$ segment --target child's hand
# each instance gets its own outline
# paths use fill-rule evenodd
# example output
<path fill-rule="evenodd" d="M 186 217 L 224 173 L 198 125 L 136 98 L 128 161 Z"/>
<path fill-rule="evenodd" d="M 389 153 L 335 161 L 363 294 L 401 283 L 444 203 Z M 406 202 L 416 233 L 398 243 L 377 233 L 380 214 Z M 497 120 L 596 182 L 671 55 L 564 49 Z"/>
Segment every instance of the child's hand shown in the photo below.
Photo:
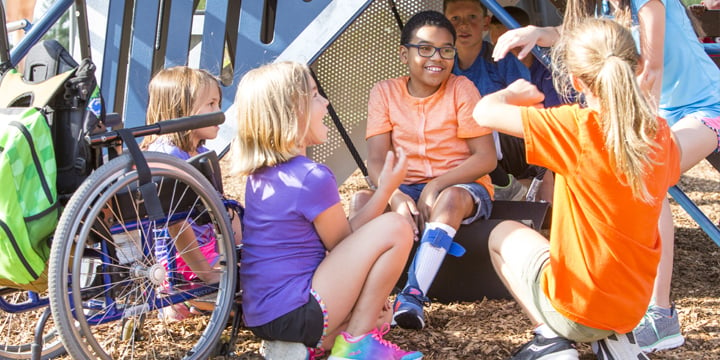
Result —
<path fill-rule="evenodd" d="M 430 217 L 433 207 L 437 200 L 442 189 L 443 188 L 438 187 L 436 180 L 432 180 L 426 184 L 421 193 L 418 199 L 417 203 L 417 207 L 420 215 L 417 220 L 418 222 L 418 226 L 423 227 L 426 223 L 430 221 Z"/>
<path fill-rule="evenodd" d="M 391 210 L 403 216 L 412 226 L 414 233 L 414 240 L 418 241 L 419 231 L 418 221 L 419 219 L 419 212 L 414 200 L 408 195 L 398 190 L 396 190 L 390 200 L 390 206 Z"/>
<path fill-rule="evenodd" d="M 533 47 L 539 42 L 541 35 L 541 29 L 533 26 L 528 26 L 509 30 L 499 37 L 494 47 L 492 56 L 494 61 L 498 61 L 504 58 L 508 52 L 515 48 L 521 48 L 517 55 L 518 59 L 522 60 L 526 56 L 530 53 Z"/>
<path fill-rule="evenodd" d="M 397 157 L 391 150 L 387 153 L 382 170 L 378 178 L 378 190 L 388 190 L 390 194 L 401 184 L 405 177 L 407 170 L 407 158 L 403 151 L 400 147 L 397 151 Z"/>
<path fill-rule="evenodd" d="M 544 94 L 538 90 L 536 86 L 524 79 L 518 79 L 512 83 L 503 91 L 504 99 L 507 104 L 522 106 L 535 106 L 542 103 L 544 99 Z"/>

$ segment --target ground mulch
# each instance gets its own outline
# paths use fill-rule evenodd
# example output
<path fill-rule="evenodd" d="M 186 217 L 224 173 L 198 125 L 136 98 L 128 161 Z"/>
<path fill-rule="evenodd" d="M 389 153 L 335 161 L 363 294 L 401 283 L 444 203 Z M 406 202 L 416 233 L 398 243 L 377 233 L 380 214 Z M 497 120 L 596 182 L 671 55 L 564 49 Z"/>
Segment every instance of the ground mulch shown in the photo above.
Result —
<path fill-rule="evenodd" d="M 483 300 L 448 304 L 433 303 L 426 311 L 428 327 L 421 331 L 394 329 L 385 337 L 404 348 L 422 351 L 428 360 L 477 359 L 506 359 L 518 347 L 531 338 L 530 323 L 514 300 Z M 676 246 L 672 295 L 680 316 L 682 331 L 686 338 L 686 344 L 678 349 L 650 354 L 650 359 L 720 359 L 720 248 L 698 226 L 677 203 L 671 200 L 675 220 Z M 717 224 L 720 220 L 720 174 L 704 161 L 682 176 L 680 185 L 694 202 Z M 262 359 L 257 352 L 260 341 L 246 330 L 242 330 L 234 355 L 227 359 Z M 224 183 L 226 193 L 242 199 L 244 184 L 225 170 Z M 343 184 L 340 189 L 345 205 L 353 192 L 365 186 L 361 176 L 357 174 Z M 581 359 L 595 359 L 589 346 L 580 344 Z M 227 168 L 226 159 L 222 167 Z"/>

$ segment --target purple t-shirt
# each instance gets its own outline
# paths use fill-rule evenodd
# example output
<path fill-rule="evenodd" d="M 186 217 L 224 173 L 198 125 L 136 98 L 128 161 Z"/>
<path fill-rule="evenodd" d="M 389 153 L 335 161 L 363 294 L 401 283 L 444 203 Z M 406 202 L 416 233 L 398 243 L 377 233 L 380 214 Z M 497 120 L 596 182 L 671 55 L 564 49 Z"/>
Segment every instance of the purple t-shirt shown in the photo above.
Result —
<path fill-rule="evenodd" d="M 243 293 L 243 309 L 245 324 L 250 327 L 263 325 L 305 304 L 308 300 L 312 278 L 316 269 L 324 258 L 326 250 L 313 225 L 314 219 L 325 210 L 340 202 L 336 180 L 330 169 L 303 156 L 296 156 L 287 162 L 258 170 L 247 179 L 245 198 L 246 207 L 243 222 L 243 246 L 240 276 Z"/>
<path fill-rule="evenodd" d="M 188 152 L 181 149 L 164 138 L 160 137 L 148 146 L 148 151 L 160 152 L 172 155 L 183 160 L 187 160 L 191 158 Z M 216 243 L 216 239 L 214 230 L 211 224 L 199 225 L 191 221 L 191 226 L 195 234 L 197 240 L 200 247 L 204 247 Z M 162 264 L 167 264 L 167 249 L 161 246 L 157 246 L 155 250 L 158 259 Z M 218 256 L 215 251 L 209 251 L 205 255 L 211 265 L 217 262 Z M 209 149 L 200 145 L 197 149 L 198 154 L 207 152 Z M 178 259 L 181 263 L 180 267 L 184 266 L 184 261 Z M 192 278 L 196 277 L 193 275 L 188 275 Z"/>

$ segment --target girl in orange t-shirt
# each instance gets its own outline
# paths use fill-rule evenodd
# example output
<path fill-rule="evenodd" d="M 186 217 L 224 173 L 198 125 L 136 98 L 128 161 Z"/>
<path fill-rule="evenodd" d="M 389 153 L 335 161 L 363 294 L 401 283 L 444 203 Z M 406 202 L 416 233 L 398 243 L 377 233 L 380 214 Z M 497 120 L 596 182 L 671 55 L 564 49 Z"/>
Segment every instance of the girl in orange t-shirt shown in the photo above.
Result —
<path fill-rule="evenodd" d="M 536 326 L 534 339 L 519 349 L 514 358 L 539 358 L 550 355 L 568 359 L 578 359 L 574 342 L 591 342 L 598 357 L 605 359 L 647 359 L 632 336 L 632 330 L 642 317 L 650 300 L 660 255 L 661 241 L 656 227 L 665 193 L 680 177 L 680 151 L 665 120 L 658 117 L 638 87 L 636 76 L 640 71 L 639 58 L 631 33 L 616 22 L 589 18 L 563 36 L 553 50 L 553 63 L 568 76 L 576 90 L 583 93 L 587 106 L 570 105 L 549 109 L 529 107 L 542 101 L 542 94 L 528 82 L 517 81 L 504 90 L 482 98 L 474 110 L 474 118 L 481 125 L 525 139 L 528 162 L 548 168 L 556 174 L 550 241 L 535 231 L 517 222 L 503 222 L 492 231 L 489 243 L 492 261 L 499 275 Z"/>

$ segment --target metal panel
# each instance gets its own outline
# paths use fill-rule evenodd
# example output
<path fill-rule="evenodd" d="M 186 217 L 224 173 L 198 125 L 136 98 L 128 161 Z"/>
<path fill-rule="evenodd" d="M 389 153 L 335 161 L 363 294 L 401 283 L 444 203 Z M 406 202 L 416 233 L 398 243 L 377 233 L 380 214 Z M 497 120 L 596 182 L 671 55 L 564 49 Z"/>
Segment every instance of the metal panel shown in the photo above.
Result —
<path fill-rule="evenodd" d="M 125 127 L 145 125 L 145 111 L 148 101 L 148 92 L 147 87 L 153 74 L 152 66 L 155 52 L 156 31 L 158 27 L 158 18 L 160 5 L 159 0 L 143 0 L 135 3 L 132 25 L 132 35 L 127 73 L 127 83 L 124 108 Z"/>
<path fill-rule="evenodd" d="M 170 67 L 188 64 L 188 55 L 190 48 L 190 35 L 192 27 L 194 8 L 194 0 L 175 0 L 170 3 L 169 13 L 167 17 L 168 21 L 167 30 L 168 37 L 171 37 L 172 46 L 167 46 L 165 54 L 165 68 Z M 180 38 L 175 38 L 175 35 L 180 35 Z"/>
<path fill-rule="evenodd" d="M 124 84 L 125 67 L 125 62 L 121 57 L 123 46 L 123 29 L 125 28 L 126 14 L 126 0 L 115 0 L 110 3 L 108 13 L 114 16 L 107 18 L 106 35 L 101 59 L 102 63 L 100 70 L 101 91 L 106 103 L 106 110 L 109 112 L 114 112 L 123 107 L 117 101 L 124 98 L 124 93 L 118 94 L 118 83 Z"/>
<path fill-rule="evenodd" d="M 367 157 L 365 133 L 369 92 L 373 85 L 379 81 L 408 74 L 407 69 L 399 60 L 400 30 L 387 0 L 374 0 L 332 43 L 314 62 L 318 78 L 356 147 L 363 158 Z M 327 164 L 335 173 L 338 183 L 344 182 L 357 168 L 339 134 L 328 117 L 326 124 L 330 129 L 327 143 L 309 148 L 308 155 L 317 161 Z M 426 9 L 442 10 L 442 0 L 432 1 L 395 1 L 403 24 L 415 13 Z"/>

